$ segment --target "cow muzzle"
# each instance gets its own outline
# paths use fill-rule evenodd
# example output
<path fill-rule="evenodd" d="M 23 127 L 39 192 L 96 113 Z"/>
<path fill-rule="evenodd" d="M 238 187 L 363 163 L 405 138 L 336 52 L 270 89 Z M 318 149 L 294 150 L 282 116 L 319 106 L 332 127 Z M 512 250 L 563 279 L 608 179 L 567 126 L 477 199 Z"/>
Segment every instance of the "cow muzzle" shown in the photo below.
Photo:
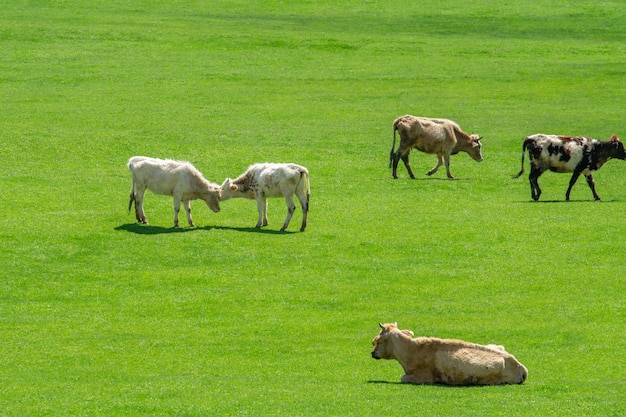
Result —
<path fill-rule="evenodd" d="M 375 351 L 372 351 L 371 355 L 373 359 L 374 359 L 378 360 L 381 359 L 376 353 Z"/>

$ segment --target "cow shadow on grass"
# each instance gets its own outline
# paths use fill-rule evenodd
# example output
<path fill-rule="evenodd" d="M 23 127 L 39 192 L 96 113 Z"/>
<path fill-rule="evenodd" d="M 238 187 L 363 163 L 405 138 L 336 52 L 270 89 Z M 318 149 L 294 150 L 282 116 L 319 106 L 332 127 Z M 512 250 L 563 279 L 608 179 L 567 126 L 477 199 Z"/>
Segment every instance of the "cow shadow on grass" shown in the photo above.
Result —
<path fill-rule="evenodd" d="M 615 199 L 611 199 L 598 201 L 591 199 L 586 199 L 570 200 L 568 201 L 563 199 L 559 200 L 560 199 L 542 200 L 536 201 L 531 199 L 531 200 L 518 201 L 519 204 L 554 204 L 558 203 L 565 204 L 579 204 L 584 203 L 595 204 L 610 203 L 619 202 L 620 200 Z"/>
<path fill-rule="evenodd" d="M 370 384 L 398 385 L 413 386 L 434 386 L 443 388 L 456 389 L 470 389 L 474 388 L 474 389 L 487 387 L 489 385 L 457 385 L 437 384 L 439 383 L 431 384 L 407 384 L 397 381 L 372 380 L 368 380 L 367 383 Z M 502 385 L 496 385 L 499 386 L 505 386 L 504 384 Z"/>
<path fill-rule="evenodd" d="M 271 234 L 275 234 L 282 235 L 296 233 L 289 231 L 281 231 L 277 230 L 252 227 L 240 227 L 218 226 L 186 227 L 167 227 L 157 226 L 135 223 L 127 223 L 114 228 L 114 230 L 120 231 L 124 231 L 141 235 L 156 235 L 163 234 L 184 233 L 200 231 L 206 231 L 214 229 L 219 230 L 230 230 L 240 232 L 254 233 Z"/>

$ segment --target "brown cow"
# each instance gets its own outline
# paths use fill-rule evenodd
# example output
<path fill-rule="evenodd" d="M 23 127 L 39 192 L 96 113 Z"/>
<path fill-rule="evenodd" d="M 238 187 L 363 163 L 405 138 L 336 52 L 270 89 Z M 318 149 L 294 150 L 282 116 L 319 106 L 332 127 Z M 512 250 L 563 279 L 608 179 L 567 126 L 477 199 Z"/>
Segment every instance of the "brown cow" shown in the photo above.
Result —
<path fill-rule="evenodd" d="M 390 165 L 393 169 L 392 173 L 393 178 L 397 179 L 397 165 L 401 158 L 411 178 L 416 179 L 409 163 L 409 153 L 413 147 L 423 152 L 437 155 L 438 161 L 435 167 L 427 172 L 427 176 L 435 173 L 441 165 L 445 164 L 448 178 L 454 178 L 450 171 L 450 156 L 462 151 L 467 153 L 475 160 L 479 162 L 483 160 L 481 149 L 480 137 L 474 134 L 470 135 L 461 130 L 458 124 L 450 120 L 433 118 L 418 117 L 407 115 L 395 119 L 393 125 L 394 138 L 390 154 Z M 396 131 L 398 131 L 401 139 L 398 149 L 394 152 L 396 137 Z"/>
<path fill-rule="evenodd" d="M 400 363 L 405 372 L 401 380 L 402 383 L 424 384 L 477 385 L 520 384 L 527 379 L 528 371 L 514 356 L 505 351 L 504 347 L 497 345 L 481 345 L 459 340 L 424 337 L 413 338 L 413 332 L 409 330 L 398 330 L 397 323 L 379 324 L 382 330 L 372 341 L 374 348 L 371 355 L 375 359 L 395 359 Z"/>

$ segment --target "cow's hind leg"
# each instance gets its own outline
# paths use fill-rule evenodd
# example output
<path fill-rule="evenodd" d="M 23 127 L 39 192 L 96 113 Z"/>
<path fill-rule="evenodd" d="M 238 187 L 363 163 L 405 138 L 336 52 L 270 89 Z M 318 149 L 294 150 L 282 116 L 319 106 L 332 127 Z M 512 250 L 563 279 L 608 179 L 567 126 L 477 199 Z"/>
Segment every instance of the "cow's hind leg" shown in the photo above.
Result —
<path fill-rule="evenodd" d="M 295 210 L 295 205 L 293 199 L 293 194 L 291 193 L 287 193 L 289 194 L 285 194 L 285 200 L 287 205 L 287 209 L 288 209 L 286 218 L 284 223 L 280 230 L 282 231 L 286 230 L 289 224 Z"/>
<path fill-rule="evenodd" d="M 299 200 L 302 209 L 303 215 L 302 222 L 300 230 L 302 232 L 304 231 L 307 225 L 307 219 L 308 215 L 309 207 L 310 196 L 305 193 L 304 190 L 299 188 L 297 191 L 297 196 Z"/>
<path fill-rule="evenodd" d="M 136 218 L 138 222 L 144 224 L 148 224 L 148 223 L 143 207 L 143 203 L 146 189 L 141 187 L 136 187 L 135 194 L 134 193 L 135 210 Z"/>
<path fill-rule="evenodd" d="M 406 154 L 401 156 L 401 158 L 406 168 L 411 179 L 415 179 L 415 176 L 411 168 L 409 161 L 409 155 L 408 153 Z"/>
<path fill-rule="evenodd" d="M 403 162 L 409 174 L 410 178 L 415 179 L 415 177 L 409 163 L 409 157 L 408 153 L 403 155 L 399 150 L 398 152 L 397 152 L 393 155 L 393 159 L 392 174 L 394 179 L 398 179 L 397 172 L 397 167 L 400 160 L 400 158 Z"/>
<path fill-rule="evenodd" d="M 593 194 L 595 200 L 597 201 L 601 200 L 599 196 L 596 191 L 595 187 L 595 183 L 591 173 L 585 177 L 589 186 Z"/>
<path fill-rule="evenodd" d="M 534 201 L 538 201 L 540 196 L 542 192 L 539 186 L 538 181 L 538 177 L 541 175 L 542 171 L 537 169 L 533 167 L 529 175 L 529 179 L 531 190 L 531 196 Z"/>

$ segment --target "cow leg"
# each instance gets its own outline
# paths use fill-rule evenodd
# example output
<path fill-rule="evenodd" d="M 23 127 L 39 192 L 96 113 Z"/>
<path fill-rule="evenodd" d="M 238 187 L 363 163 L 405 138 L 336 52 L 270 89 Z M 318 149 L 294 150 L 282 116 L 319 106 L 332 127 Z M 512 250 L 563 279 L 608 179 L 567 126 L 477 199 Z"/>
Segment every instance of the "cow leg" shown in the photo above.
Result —
<path fill-rule="evenodd" d="M 538 201 L 540 196 L 542 192 L 539 186 L 538 182 L 538 178 L 542 173 L 542 171 L 533 167 L 532 167 L 529 175 L 529 179 L 531 190 L 531 196 L 534 201 Z"/>
<path fill-rule="evenodd" d="M 415 179 L 415 176 L 410 166 L 409 159 L 409 155 L 408 153 L 406 154 L 401 156 L 401 158 L 406 168 L 411 179 Z"/>
<path fill-rule="evenodd" d="M 593 194 L 595 200 L 597 201 L 601 200 L 599 196 L 596 191 L 595 187 L 595 183 L 591 173 L 585 177 L 589 186 Z"/>
<path fill-rule="evenodd" d="M 392 167 L 392 175 L 394 179 L 397 179 L 398 178 L 397 173 L 397 168 L 400 158 L 400 154 L 397 152 L 393 154 Z"/>
<path fill-rule="evenodd" d="M 255 227 L 259 228 L 268 224 L 267 215 L 267 198 L 261 193 L 257 193 L 256 199 L 258 208 L 258 221 Z"/>
<path fill-rule="evenodd" d="M 179 217 L 178 217 L 180 209 L 180 197 L 179 197 L 175 195 L 174 198 L 174 227 L 179 227 Z"/>
<path fill-rule="evenodd" d="M 432 384 L 435 382 L 433 376 L 432 378 L 432 373 L 423 371 L 418 371 L 410 374 L 406 374 L 402 376 L 401 381 L 402 383 L 415 384 Z"/>
<path fill-rule="evenodd" d="M 570 193 L 573 186 L 575 184 L 581 173 L 580 171 L 574 171 L 569 184 L 568 188 L 566 192 L 566 201 L 570 201 Z M 592 190 L 594 193 L 594 197 L 598 196 L 597 195 L 594 188 L 592 186 Z"/>
<path fill-rule="evenodd" d="M 148 224 L 143 207 L 143 203 L 146 190 L 144 187 L 137 186 L 135 193 L 135 210 L 136 218 L 138 222 L 144 224 Z"/>
<path fill-rule="evenodd" d="M 183 201 L 183 207 L 184 207 L 188 222 L 191 227 L 195 227 L 195 225 L 192 219 L 191 213 L 190 202 L 188 199 L 187 201 Z"/>
<path fill-rule="evenodd" d="M 449 158 L 446 162 L 444 156 L 442 155 L 437 155 L 437 164 L 431 170 L 426 173 L 426 175 L 433 175 L 438 170 L 440 166 L 444 165 L 444 160 L 446 166 L 446 170 L 448 174 L 448 178 L 453 178 L 450 173 L 450 162 Z"/>
<path fill-rule="evenodd" d="M 285 195 L 285 199 L 287 206 L 288 212 L 284 223 L 280 230 L 283 231 L 287 228 L 289 224 L 295 210 L 295 205 L 293 199 L 293 194 L 287 194 Z"/>
<path fill-rule="evenodd" d="M 302 232 L 304 231 L 307 225 L 307 219 L 309 208 L 309 198 L 306 194 L 303 188 L 298 188 L 297 191 L 297 196 L 299 200 L 302 209 L 303 215 L 302 222 L 300 230 Z"/>
<path fill-rule="evenodd" d="M 450 168 L 450 155 L 449 153 L 444 155 L 444 160 L 447 176 L 450 179 L 454 179 L 454 177 L 451 173 Z"/>

